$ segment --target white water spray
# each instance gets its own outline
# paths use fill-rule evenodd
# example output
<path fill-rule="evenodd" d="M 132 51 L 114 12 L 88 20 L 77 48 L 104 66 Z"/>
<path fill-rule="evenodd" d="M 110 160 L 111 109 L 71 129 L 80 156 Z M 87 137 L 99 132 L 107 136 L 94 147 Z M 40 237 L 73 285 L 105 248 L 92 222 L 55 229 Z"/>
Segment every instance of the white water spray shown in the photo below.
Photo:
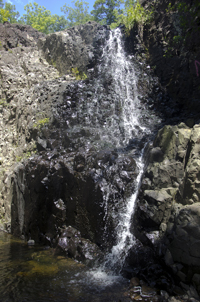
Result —
<path fill-rule="evenodd" d="M 101 137 L 112 141 L 116 147 L 125 146 L 129 143 L 129 140 L 138 136 L 142 137 L 148 130 L 142 126 L 139 120 L 141 116 L 139 106 L 140 104 L 138 96 L 137 83 L 137 79 L 131 57 L 127 57 L 123 47 L 122 36 L 120 29 L 116 29 L 110 33 L 109 40 L 104 48 L 100 66 L 99 67 L 99 73 L 106 75 L 106 81 L 112 80 L 112 82 L 114 89 L 114 101 L 111 105 L 113 106 L 113 114 L 107 118 L 101 131 Z M 121 271 L 127 254 L 131 247 L 135 245 L 135 240 L 131 231 L 131 220 L 133 215 L 144 166 L 143 159 L 143 149 L 137 161 L 138 174 L 135 185 L 135 191 L 133 195 L 128 198 L 125 208 L 119 210 L 117 218 L 119 222 L 116 231 L 117 234 L 116 243 L 112 248 L 111 252 L 107 255 L 103 266 L 97 270 L 91 272 L 92 276 L 98 278 L 101 276 L 105 280 L 105 271 L 116 272 L 117 267 L 117 274 Z M 102 88 L 102 79 L 99 77 L 95 95 L 99 95 L 100 91 Z M 106 219 L 109 194 L 104 197 L 105 220 Z M 100 99 L 96 98 L 94 103 L 99 105 Z M 120 110 L 120 120 L 116 113 L 117 109 Z M 100 104 L 98 108 L 99 112 L 101 109 Z"/>

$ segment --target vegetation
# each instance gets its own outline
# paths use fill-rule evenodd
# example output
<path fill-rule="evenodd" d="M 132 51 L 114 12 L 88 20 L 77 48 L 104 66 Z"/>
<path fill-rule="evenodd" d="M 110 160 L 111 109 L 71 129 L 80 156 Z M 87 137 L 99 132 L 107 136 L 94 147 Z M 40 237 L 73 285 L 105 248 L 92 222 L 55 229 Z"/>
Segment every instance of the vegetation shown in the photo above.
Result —
<path fill-rule="evenodd" d="M 198 30 L 199 32 L 199 27 L 198 23 L 200 18 L 200 4 L 199 0 L 194 0 L 192 4 L 188 3 L 184 1 L 178 2 L 173 5 L 170 2 L 166 10 L 167 15 L 168 14 L 172 14 L 176 13 L 178 22 L 179 22 L 179 29 L 177 33 L 177 35 L 175 35 L 170 39 L 166 37 L 165 40 L 168 46 L 166 50 L 165 51 L 164 57 L 169 57 L 173 56 L 174 51 L 181 48 L 186 42 L 188 37 L 191 33 L 191 30 L 187 30 L 189 29 Z"/>
<path fill-rule="evenodd" d="M 118 16 L 117 21 L 115 24 L 112 24 L 112 27 L 118 26 L 120 24 L 124 25 L 126 29 L 127 34 L 129 34 L 131 29 L 133 28 L 135 24 L 144 24 L 151 19 L 151 17 L 153 13 L 153 11 L 146 11 L 140 4 L 138 0 L 136 1 L 127 0 L 127 1 L 125 4 L 125 9 L 124 9 L 122 14 Z"/>
<path fill-rule="evenodd" d="M 36 154 L 36 150 L 32 151 L 29 151 L 25 152 L 20 156 L 17 155 L 16 158 L 16 162 L 20 162 L 21 160 L 30 158 L 32 155 Z"/>
<path fill-rule="evenodd" d="M 83 80 L 87 79 L 87 75 L 83 72 L 80 72 L 77 68 L 76 66 L 76 68 L 72 68 L 72 72 L 73 76 L 77 79 L 75 80 Z"/>
<path fill-rule="evenodd" d="M 138 0 L 96 0 L 93 7 L 94 8 L 89 14 L 89 3 L 82 0 L 72 0 L 72 6 L 65 4 L 60 10 L 65 14 L 61 16 L 54 15 L 43 6 L 39 6 L 36 2 L 31 3 L 31 2 L 24 7 L 25 13 L 20 17 L 18 12 L 16 12 L 15 6 L 9 3 L 3 3 L 4 0 L 0 0 L 0 23 L 7 21 L 11 23 L 17 22 L 23 24 L 29 25 L 38 30 L 46 34 L 63 30 L 66 28 L 85 23 L 93 20 L 103 24 L 109 25 L 113 28 L 121 24 L 126 27 L 128 33 L 136 23 L 144 23 L 148 21 L 152 13 L 144 10 L 144 8 L 140 5 Z"/>
<path fill-rule="evenodd" d="M 49 123 L 49 118 L 42 118 L 44 119 L 39 119 L 33 126 L 33 127 L 38 129 L 41 130 L 41 128 L 45 125 Z"/>
<path fill-rule="evenodd" d="M 39 6 L 35 1 L 32 5 L 32 3 L 27 4 L 23 9 L 27 12 L 20 18 L 19 22 L 23 24 L 29 25 L 41 32 L 48 34 L 49 33 L 54 32 L 54 26 L 53 26 L 58 20 L 59 16 L 55 15 L 51 15 L 51 12 L 44 7 Z"/>
<path fill-rule="evenodd" d="M 94 19 L 88 11 L 89 11 L 89 5 L 87 2 L 76 0 L 78 1 L 73 0 L 75 1 L 72 1 L 73 7 L 71 7 L 65 4 L 62 8 L 61 6 L 61 11 L 65 13 L 66 17 L 66 25 L 67 27 L 71 27 L 77 25 L 83 24 Z"/>
<path fill-rule="evenodd" d="M 4 5 L 3 0 L 0 0 L 0 23 L 2 23 L 6 21 L 9 21 L 11 23 L 16 23 L 18 18 L 19 18 L 19 12 L 16 11 L 15 5 L 11 5 L 13 4 L 6 2 Z"/>
<path fill-rule="evenodd" d="M 5 99 L 0 99 L 0 106 L 7 107 L 8 105 L 8 104 Z"/>
<path fill-rule="evenodd" d="M 124 2 L 123 0 L 96 0 L 93 7 L 94 7 L 94 10 L 90 13 L 94 16 L 94 20 L 102 24 L 106 24 L 109 25 L 113 23 L 117 22 L 118 15 L 122 13 L 121 4 L 125 3 Z"/>

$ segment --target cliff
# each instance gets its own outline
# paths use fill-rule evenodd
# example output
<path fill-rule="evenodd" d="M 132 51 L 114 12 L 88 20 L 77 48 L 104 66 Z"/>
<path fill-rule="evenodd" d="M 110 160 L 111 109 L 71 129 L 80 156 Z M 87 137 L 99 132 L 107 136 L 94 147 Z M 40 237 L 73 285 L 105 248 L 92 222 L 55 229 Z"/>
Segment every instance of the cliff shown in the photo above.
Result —
<path fill-rule="evenodd" d="M 0 190 L 0 221 L 1 228 L 18 236 L 44 243 L 65 251 L 67 255 L 86 262 L 88 251 L 95 251 L 96 255 L 101 254 L 100 249 L 109 250 L 116 241 L 119 219 L 118 210 L 123 208 L 136 186 L 136 180 L 139 173 L 137 165 L 138 157 L 148 141 L 149 145 L 146 149 L 146 170 L 138 197 L 136 211 L 132 220 L 134 234 L 138 243 L 138 250 L 132 249 L 126 259 L 131 269 L 131 276 L 137 273 L 139 277 L 150 276 L 156 286 L 163 288 L 168 278 L 167 291 L 173 283 L 169 276 L 174 276 L 176 283 L 171 289 L 171 294 L 180 293 L 185 290 L 189 296 L 199 297 L 195 290 L 191 293 L 191 284 L 199 291 L 200 254 L 199 250 L 200 238 L 199 222 L 200 218 L 199 157 L 200 51 L 200 43 L 198 39 L 199 17 L 198 12 L 187 28 L 183 28 L 179 19 L 178 1 L 153 1 L 154 17 L 150 23 L 134 27 L 129 37 L 123 37 L 127 53 L 135 65 L 138 80 L 137 87 L 141 102 L 138 106 L 143 127 L 149 126 L 149 133 L 143 135 L 140 126 L 134 128 L 133 139 L 125 141 L 124 126 L 120 119 L 124 114 L 122 104 L 109 63 L 110 56 L 106 54 L 104 58 L 108 68 L 103 72 L 97 65 L 101 63 L 105 45 L 110 35 L 110 29 L 93 22 L 46 36 L 27 26 L 8 24 L 0 25 L 1 54 L 0 61 L 0 121 L 1 125 Z M 188 16 L 197 3 L 187 0 L 189 11 L 183 12 Z M 111 128 L 113 136 L 96 127 L 97 123 L 104 129 Z M 140 1 L 146 9 L 152 6 L 152 1 Z M 167 277 L 161 279 L 162 265 L 168 272 Z M 70 241 L 70 248 L 63 244 L 65 237 Z M 121 147 L 118 140 L 125 142 L 125 147 Z M 189 33 L 183 39 L 185 32 Z M 115 48 L 120 46 L 116 43 Z"/>

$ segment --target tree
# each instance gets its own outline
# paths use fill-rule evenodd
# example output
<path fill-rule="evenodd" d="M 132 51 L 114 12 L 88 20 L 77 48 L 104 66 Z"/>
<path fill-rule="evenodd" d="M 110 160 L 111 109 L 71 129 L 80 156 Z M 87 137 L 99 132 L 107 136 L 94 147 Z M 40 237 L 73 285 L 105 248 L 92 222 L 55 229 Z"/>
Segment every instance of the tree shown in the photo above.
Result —
<path fill-rule="evenodd" d="M 27 4 L 24 8 L 26 12 L 20 19 L 20 23 L 32 26 L 34 28 L 46 34 L 54 32 L 56 22 L 58 23 L 62 20 L 60 20 L 58 15 L 52 15 L 50 11 L 45 8 L 44 6 L 39 6 L 35 1 L 32 5 L 32 3 Z"/>
<path fill-rule="evenodd" d="M 11 5 L 13 4 L 6 2 L 4 5 L 3 0 L 0 0 L 0 23 L 2 23 L 8 21 L 11 23 L 17 23 L 18 21 L 19 16 L 19 12 L 16 11 L 15 5 Z"/>
<path fill-rule="evenodd" d="M 61 16 L 55 15 L 56 17 L 56 21 L 53 25 L 52 23 L 52 28 L 53 32 L 56 32 L 64 30 L 67 26 L 67 21 L 64 16 Z"/>
<path fill-rule="evenodd" d="M 122 9 L 119 7 L 125 2 L 122 0 L 96 0 L 93 7 L 94 7 L 94 10 L 91 11 L 91 14 L 94 16 L 94 20 L 102 24 L 106 24 L 109 25 L 117 21 L 117 15 L 121 14 L 122 13 Z"/>
<path fill-rule="evenodd" d="M 93 20 L 93 17 L 89 14 L 88 9 L 89 11 L 89 4 L 86 2 L 77 0 L 76 2 L 75 0 L 71 2 L 74 4 L 74 8 L 72 7 L 67 6 L 66 3 L 62 8 L 61 6 L 61 11 L 65 13 L 66 15 L 66 17 L 67 27 L 71 27 L 77 25 L 83 24 L 91 20 Z"/>
<path fill-rule="evenodd" d="M 133 28 L 135 24 L 144 24 L 151 19 L 153 12 L 153 10 L 152 9 L 146 10 L 141 5 L 139 2 L 139 0 L 127 0 L 125 3 L 125 7 L 123 10 L 123 14 L 117 16 L 116 21 L 116 22 L 112 24 L 112 28 L 113 28 L 120 25 L 120 24 L 125 26 L 126 32 L 128 34 L 129 34 L 131 29 Z"/>

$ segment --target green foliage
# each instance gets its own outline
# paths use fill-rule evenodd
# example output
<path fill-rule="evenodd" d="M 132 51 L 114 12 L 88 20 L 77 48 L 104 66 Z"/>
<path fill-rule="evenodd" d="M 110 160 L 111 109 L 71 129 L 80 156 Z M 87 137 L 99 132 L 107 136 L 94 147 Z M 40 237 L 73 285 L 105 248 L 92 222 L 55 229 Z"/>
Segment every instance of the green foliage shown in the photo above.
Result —
<path fill-rule="evenodd" d="M 62 31 L 62 30 L 66 29 L 67 25 L 67 21 L 64 16 L 61 16 L 55 15 L 56 19 L 55 24 L 54 22 L 51 26 L 51 31 L 54 32 Z"/>
<path fill-rule="evenodd" d="M 46 33 L 46 34 L 51 33 L 55 31 L 55 26 L 56 22 L 63 24 L 62 23 L 60 17 L 56 15 L 52 15 L 50 11 L 45 8 L 44 6 L 39 6 L 35 1 L 32 5 L 32 3 L 27 4 L 23 9 L 27 12 L 20 19 L 20 23 L 24 24 L 29 25 L 41 32 Z"/>
<path fill-rule="evenodd" d="M 77 67 L 73 68 L 72 67 L 72 72 L 73 76 L 77 79 L 75 80 L 83 80 L 87 79 L 87 75 L 83 72 L 80 72 Z"/>
<path fill-rule="evenodd" d="M 93 16 L 95 21 L 100 22 L 98 23 L 110 25 L 117 22 L 118 15 L 121 14 L 122 14 L 122 10 L 120 7 L 124 2 L 124 0 L 96 0 L 93 7 L 94 7 L 94 10 L 90 11 Z"/>
<path fill-rule="evenodd" d="M 0 106 L 7 107 L 8 105 L 8 104 L 5 99 L 0 99 Z"/>
<path fill-rule="evenodd" d="M 75 0 L 71 2 L 74 4 L 74 7 L 71 7 L 65 4 L 62 8 L 61 6 L 61 11 L 65 13 L 66 17 L 66 23 L 67 27 L 72 27 L 78 25 L 83 24 L 94 19 L 93 18 L 89 13 L 88 11 L 89 9 L 89 4 L 86 2 L 77 0 L 76 2 Z"/>
<path fill-rule="evenodd" d="M 187 29 L 198 30 L 199 26 L 198 24 L 200 17 L 200 4 L 199 0 L 195 0 L 191 3 L 193 4 L 182 1 L 178 2 L 173 5 L 170 2 L 166 10 L 167 14 L 172 14 L 176 13 L 177 19 L 179 22 L 179 30 L 178 35 L 174 35 L 171 39 L 165 39 L 165 41 L 168 45 L 167 49 L 165 51 L 164 57 L 170 57 L 176 54 L 178 49 L 180 49 L 186 42 L 188 37 L 191 33 L 192 32 Z"/>
<path fill-rule="evenodd" d="M 3 0 L 0 0 L 0 23 L 2 23 L 7 21 L 11 23 L 15 23 L 19 22 L 17 20 L 19 17 L 19 12 L 16 11 L 15 5 L 11 5 L 13 4 L 6 2 L 4 5 Z"/>
<path fill-rule="evenodd" d="M 167 9 L 166 10 L 167 13 L 177 12 L 181 27 L 182 27 L 182 30 L 186 30 L 186 29 L 195 25 L 196 17 L 200 17 L 200 4 L 199 0 L 194 0 L 192 4 L 182 1 L 177 3 L 174 4 L 176 5 L 172 5 L 170 2 Z"/>
<path fill-rule="evenodd" d="M 41 130 L 41 128 L 45 125 L 49 123 L 49 118 L 42 118 L 44 119 L 39 119 L 33 126 L 33 127 L 38 129 Z"/>
<path fill-rule="evenodd" d="M 131 29 L 133 28 L 135 24 L 144 24 L 149 21 L 150 21 L 153 13 L 153 9 L 152 11 L 148 11 L 143 8 L 140 4 L 138 0 L 136 1 L 138 2 L 132 1 L 127 1 L 125 5 L 125 8 L 122 14 L 117 17 L 117 22 L 114 24 L 112 24 L 112 27 L 115 27 L 121 24 L 125 26 L 126 30 L 126 33 L 129 34 Z"/>

